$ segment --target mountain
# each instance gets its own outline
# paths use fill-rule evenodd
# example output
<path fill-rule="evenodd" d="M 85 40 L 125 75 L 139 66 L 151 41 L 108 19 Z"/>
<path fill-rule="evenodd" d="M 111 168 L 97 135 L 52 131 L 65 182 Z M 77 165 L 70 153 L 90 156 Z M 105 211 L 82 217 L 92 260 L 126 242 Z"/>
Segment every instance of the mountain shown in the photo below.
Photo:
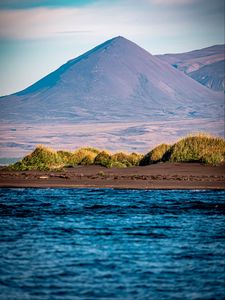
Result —
<path fill-rule="evenodd" d="M 15 94 L 0 98 L 0 136 L 0 158 L 21 157 L 33 150 L 37 144 L 43 144 L 52 148 L 73 150 L 82 146 L 90 146 L 118 151 L 118 149 L 145 153 L 160 143 L 173 143 L 179 138 L 191 132 L 205 131 L 214 134 L 224 136 L 223 93 L 210 90 L 161 59 L 152 55 L 132 42 L 122 37 L 117 37 L 102 44 L 82 55 L 69 61 L 58 69 L 26 89 Z"/>
<path fill-rule="evenodd" d="M 176 54 L 169 54 L 159 55 L 155 56 L 162 60 L 167 62 L 173 66 L 191 77 L 195 80 L 213 90 L 218 91 L 225 91 L 225 45 L 216 45 L 213 46 L 189 52 Z"/>
<path fill-rule="evenodd" d="M 160 120 L 191 118 L 215 118 L 222 117 L 223 96 L 219 93 L 213 92 L 187 76 L 161 59 L 152 55 L 134 43 L 122 37 L 116 37 L 102 44 L 82 55 L 69 61 L 58 69 L 26 89 L 18 93 L 0 98 L 1 108 L 0 117 L 2 121 L 33 123 L 70 122 L 76 123 L 89 122 L 108 122 L 116 121 L 123 122 L 127 121 Z"/>
<path fill-rule="evenodd" d="M 201 67 L 199 70 L 191 72 L 188 75 L 195 80 L 213 90 L 218 91 L 224 91 L 225 93 L 225 60 L 221 60 Z"/>

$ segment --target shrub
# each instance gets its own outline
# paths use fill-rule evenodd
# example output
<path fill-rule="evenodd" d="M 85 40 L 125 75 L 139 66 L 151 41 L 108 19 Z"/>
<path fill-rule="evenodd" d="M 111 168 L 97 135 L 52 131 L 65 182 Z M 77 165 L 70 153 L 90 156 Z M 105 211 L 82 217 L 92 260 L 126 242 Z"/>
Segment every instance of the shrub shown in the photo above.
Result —
<path fill-rule="evenodd" d="M 140 161 L 140 166 L 143 166 L 152 164 L 157 163 L 163 160 L 163 158 L 165 154 L 170 148 L 172 146 L 170 146 L 166 144 L 160 144 L 160 145 L 156 147 L 144 156 Z"/>
<path fill-rule="evenodd" d="M 111 167 L 112 161 L 111 155 L 105 151 L 100 152 L 95 158 L 94 163 L 96 165 L 100 165 L 106 167 Z"/>
<path fill-rule="evenodd" d="M 201 158 L 201 162 L 205 164 L 206 164 L 215 165 L 213 166 L 219 165 L 224 162 L 224 155 L 220 154 L 222 153 L 216 153 L 212 152 L 210 153 L 209 153 L 205 155 Z"/>
<path fill-rule="evenodd" d="M 29 166 L 23 163 L 23 161 L 19 161 L 15 163 L 16 164 L 11 165 L 7 168 L 6 169 L 17 171 L 24 171 L 33 169 Z"/>
<path fill-rule="evenodd" d="M 73 153 L 68 151 L 62 150 L 58 151 L 57 152 L 58 156 L 62 161 L 65 165 L 69 164 L 71 161 L 73 157 Z"/>
<path fill-rule="evenodd" d="M 128 154 L 123 152 L 119 152 L 112 155 L 112 157 L 113 161 L 117 162 L 124 165 L 124 166 L 129 167 L 135 166 L 138 165 L 140 160 L 143 156 L 140 154 L 134 153 Z"/>
<path fill-rule="evenodd" d="M 202 135 L 189 136 L 180 140 L 172 146 L 167 156 L 167 160 L 174 162 L 198 162 L 218 160 L 218 158 L 221 162 L 224 158 L 225 152 L 225 140 L 221 138 L 200 134 Z"/>
<path fill-rule="evenodd" d="M 80 165 L 90 165 L 94 164 L 94 159 L 95 161 L 96 154 L 92 153 L 89 153 L 81 160 Z"/>
<path fill-rule="evenodd" d="M 118 165 L 124 165 L 125 167 L 128 166 L 126 167 L 132 166 L 132 165 L 129 160 L 129 154 L 128 154 L 121 152 L 117 152 L 119 153 L 116 153 L 112 155 L 112 159 L 114 162 L 114 166 L 116 165 L 115 163 L 118 163 Z"/>
<path fill-rule="evenodd" d="M 81 148 L 72 153 L 72 157 L 70 159 L 69 163 L 73 166 L 78 165 L 82 163 L 83 164 L 88 164 L 88 160 L 89 161 L 91 165 L 93 163 L 96 156 L 97 156 L 97 152 L 94 150 L 93 149 L 95 148 Z"/>
<path fill-rule="evenodd" d="M 137 153 L 133 153 L 129 154 L 129 161 L 132 165 L 133 166 L 138 166 L 141 160 L 143 159 L 144 155 Z"/>
<path fill-rule="evenodd" d="M 47 170 L 51 168 L 57 168 L 62 167 L 63 163 L 61 157 L 58 156 L 57 152 L 52 149 L 44 147 L 45 146 L 38 146 L 32 153 L 24 157 L 23 159 L 12 166 L 10 168 L 14 170 Z"/>

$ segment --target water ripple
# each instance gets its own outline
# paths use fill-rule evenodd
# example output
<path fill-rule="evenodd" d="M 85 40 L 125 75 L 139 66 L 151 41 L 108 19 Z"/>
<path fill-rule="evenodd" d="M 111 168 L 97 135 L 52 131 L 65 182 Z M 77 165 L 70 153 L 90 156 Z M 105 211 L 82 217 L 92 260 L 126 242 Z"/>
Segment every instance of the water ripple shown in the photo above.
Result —
<path fill-rule="evenodd" d="M 93 189 L 0 189 L 0 299 L 38 300 L 61 299 L 65 300 L 80 299 L 146 300 L 153 299 L 224 299 L 225 291 L 224 273 L 225 261 L 225 191 L 168 191 Z"/>

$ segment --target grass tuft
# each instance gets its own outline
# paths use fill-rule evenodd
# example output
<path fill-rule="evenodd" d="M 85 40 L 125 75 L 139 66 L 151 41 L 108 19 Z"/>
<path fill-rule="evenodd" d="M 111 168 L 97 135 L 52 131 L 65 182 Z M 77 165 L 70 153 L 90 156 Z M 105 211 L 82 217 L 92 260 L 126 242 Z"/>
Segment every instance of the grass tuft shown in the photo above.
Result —
<path fill-rule="evenodd" d="M 173 145 L 163 157 L 171 162 L 202 162 L 208 164 L 219 164 L 223 162 L 225 158 L 225 140 L 221 138 L 215 137 L 208 135 L 199 134 L 197 135 L 192 135 L 182 139 Z"/>

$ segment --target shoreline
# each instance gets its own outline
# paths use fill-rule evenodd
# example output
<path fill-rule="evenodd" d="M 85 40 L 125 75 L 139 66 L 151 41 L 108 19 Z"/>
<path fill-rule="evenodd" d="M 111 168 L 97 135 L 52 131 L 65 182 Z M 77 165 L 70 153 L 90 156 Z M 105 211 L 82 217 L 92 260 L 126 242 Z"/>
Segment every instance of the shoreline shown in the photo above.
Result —
<path fill-rule="evenodd" d="M 143 167 L 134 167 L 119 169 L 113 168 L 109 169 L 99 166 L 79 166 L 58 171 L 7 171 L 0 168 L 0 188 L 89 188 L 134 189 L 143 189 L 180 190 L 193 190 L 197 189 L 202 190 L 225 190 L 225 170 L 224 166 L 207 166 L 197 163 L 160 163 Z"/>

